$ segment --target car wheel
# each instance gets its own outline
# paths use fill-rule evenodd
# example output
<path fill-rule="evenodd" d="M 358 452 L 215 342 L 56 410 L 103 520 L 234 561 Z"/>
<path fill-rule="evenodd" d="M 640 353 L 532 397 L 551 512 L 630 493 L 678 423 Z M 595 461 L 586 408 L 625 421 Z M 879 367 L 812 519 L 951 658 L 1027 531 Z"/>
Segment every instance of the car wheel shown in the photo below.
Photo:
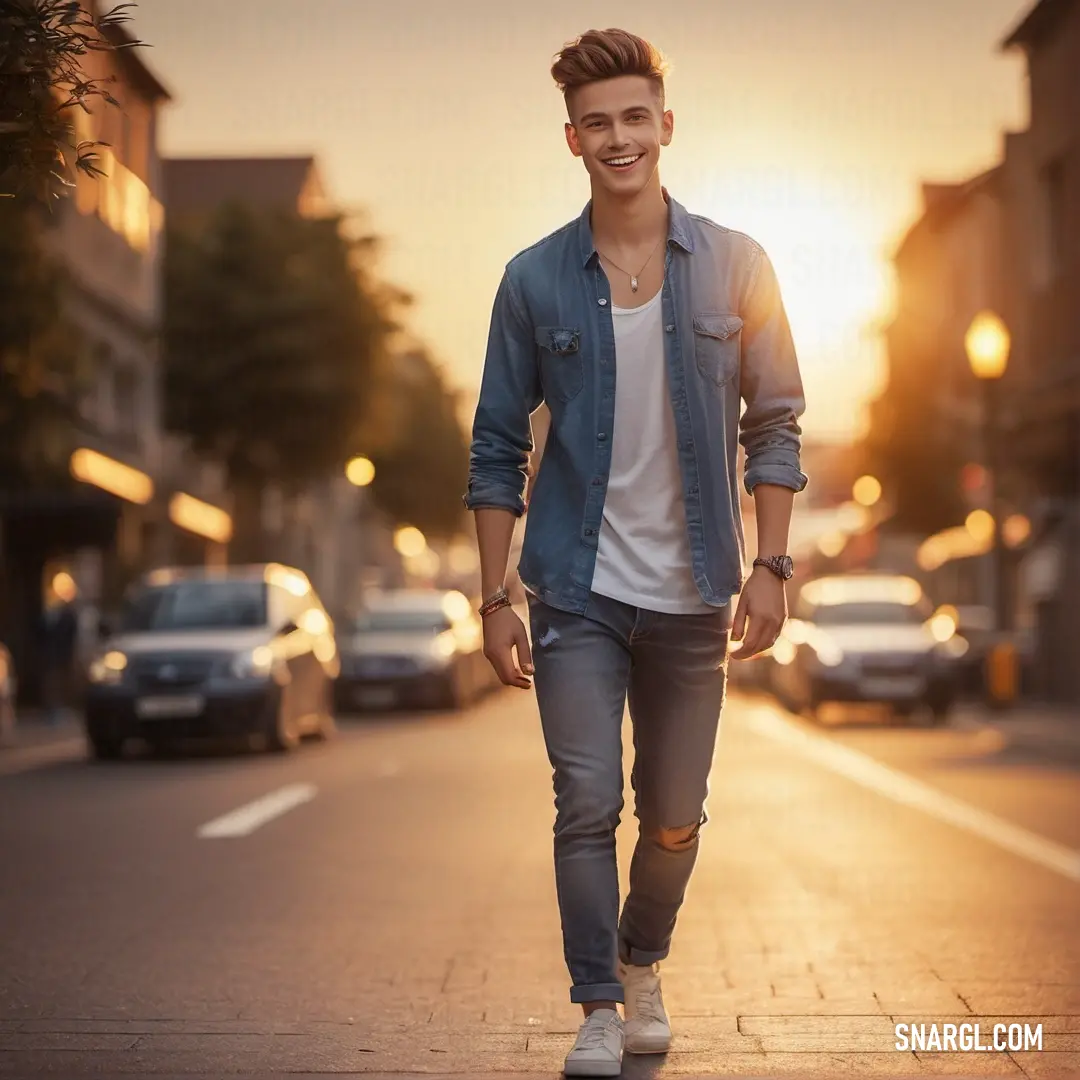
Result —
<path fill-rule="evenodd" d="M 931 726 L 936 727 L 943 727 L 947 726 L 951 709 L 951 702 L 936 701 L 927 703 L 927 709 L 929 716 Z"/>
<path fill-rule="evenodd" d="M 87 737 L 91 754 L 94 759 L 101 761 L 113 761 L 122 758 L 124 740 L 99 734 L 91 734 Z"/>

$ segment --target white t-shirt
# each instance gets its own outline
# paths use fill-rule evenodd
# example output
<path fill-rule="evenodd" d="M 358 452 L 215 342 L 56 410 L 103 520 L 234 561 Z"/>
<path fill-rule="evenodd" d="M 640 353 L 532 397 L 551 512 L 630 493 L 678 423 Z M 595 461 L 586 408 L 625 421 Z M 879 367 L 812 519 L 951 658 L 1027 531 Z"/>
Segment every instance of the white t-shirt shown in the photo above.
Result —
<path fill-rule="evenodd" d="M 615 416 L 610 472 L 591 590 L 644 609 L 679 614 L 717 610 L 704 602 L 693 580 L 675 425 L 665 367 L 662 290 L 639 308 L 611 307 L 616 350 Z"/>

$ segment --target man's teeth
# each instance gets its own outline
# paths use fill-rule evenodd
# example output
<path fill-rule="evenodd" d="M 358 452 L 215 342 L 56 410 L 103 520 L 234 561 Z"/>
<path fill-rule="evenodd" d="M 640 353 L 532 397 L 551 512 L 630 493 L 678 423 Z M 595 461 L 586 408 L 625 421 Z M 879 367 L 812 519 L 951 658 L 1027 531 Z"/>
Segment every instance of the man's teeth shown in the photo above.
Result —
<path fill-rule="evenodd" d="M 641 155 L 634 155 L 634 156 L 612 159 L 607 159 L 605 163 L 612 165 L 626 165 L 635 162 Z"/>

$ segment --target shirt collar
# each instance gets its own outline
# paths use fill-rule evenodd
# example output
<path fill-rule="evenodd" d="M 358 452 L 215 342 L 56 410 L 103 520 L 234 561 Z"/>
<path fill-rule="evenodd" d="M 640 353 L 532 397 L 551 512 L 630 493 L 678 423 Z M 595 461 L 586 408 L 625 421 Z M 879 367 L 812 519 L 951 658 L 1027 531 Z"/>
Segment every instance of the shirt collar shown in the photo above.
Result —
<path fill-rule="evenodd" d="M 669 207 L 669 222 L 668 243 L 675 242 L 689 253 L 693 253 L 694 248 L 689 226 L 689 215 L 683 206 L 670 196 L 666 187 L 662 187 L 662 194 Z M 590 220 L 592 202 L 591 198 L 585 206 L 578 220 L 578 240 L 582 265 L 586 267 L 596 251 L 593 241 Z"/>

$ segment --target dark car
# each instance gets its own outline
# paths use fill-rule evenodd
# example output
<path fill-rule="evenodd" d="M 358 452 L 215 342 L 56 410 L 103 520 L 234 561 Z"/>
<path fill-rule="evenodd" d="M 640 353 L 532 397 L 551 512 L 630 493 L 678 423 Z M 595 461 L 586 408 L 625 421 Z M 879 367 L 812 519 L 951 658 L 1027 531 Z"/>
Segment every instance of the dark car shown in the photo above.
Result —
<path fill-rule="evenodd" d="M 467 597 L 460 592 L 429 589 L 401 589 L 372 594 L 347 634 L 341 634 L 341 672 L 337 688 L 338 709 L 389 709 L 397 706 L 461 708 L 495 685 L 497 677 L 483 654 L 483 625 Z"/>
<path fill-rule="evenodd" d="M 274 564 L 217 570 L 160 570 L 152 573 L 129 594 L 122 616 L 89 666 L 85 718 L 86 733 L 93 755 L 99 758 L 119 757 L 128 738 L 138 737 L 155 746 L 187 738 L 255 737 L 271 750 L 292 750 L 303 736 L 328 737 L 334 730 L 332 685 L 339 668 L 332 623 L 305 575 L 297 570 Z"/>
<path fill-rule="evenodd" d="M 814 713 L 820 704 L 835 702 L 884 704 L 904 717 L 925 709 L 937 724 L 945 723 L 958 691 L 959 662 L 968 646 L 955 632 L 955 621 L 948 615 L 935 612 L 918 582 L 903 575 L 853 573 L 820 578 L 804 585 L 794 606 L 795 617 L 789 620 L 770 654 L 770 684 L 780 701 L 793 710 Z"/>

